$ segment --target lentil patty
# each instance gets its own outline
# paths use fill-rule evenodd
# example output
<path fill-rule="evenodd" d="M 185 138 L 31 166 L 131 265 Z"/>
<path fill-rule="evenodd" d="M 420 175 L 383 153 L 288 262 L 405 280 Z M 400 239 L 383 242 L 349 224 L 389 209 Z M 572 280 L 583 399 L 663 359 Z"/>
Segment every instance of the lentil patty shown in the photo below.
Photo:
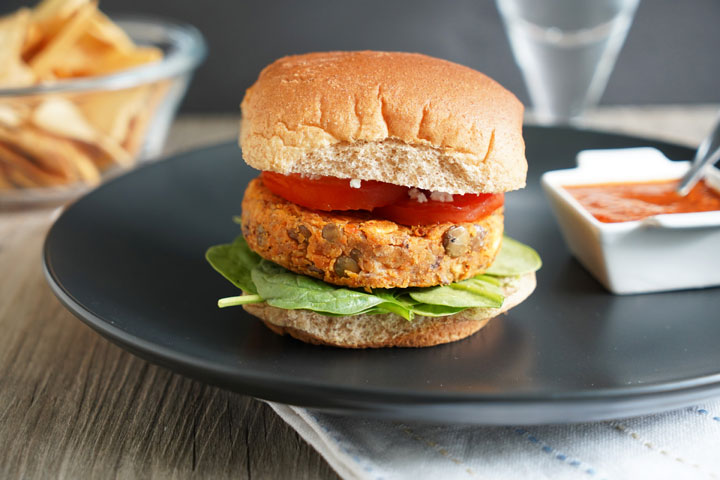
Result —
<path fill-rule="evenodd" d="M 242 230 L 249 247 L 261 256 L 295 272 L 324 280 L 329 283 L 351 287 L 382 288 L 440 285 L 462 280 L 483 272 L 491 265 L 499 248 L 503 232 L 503 209 L 499 208 L 487 217 L 472 223 L 446 223 L 408 227 L 386 220 L 373 218 L 371 212 L 324 212 L 311 210 L 292 203 L 270 192 L 259 179 L 253 179 L 246 190 L 242 205 Z"/>

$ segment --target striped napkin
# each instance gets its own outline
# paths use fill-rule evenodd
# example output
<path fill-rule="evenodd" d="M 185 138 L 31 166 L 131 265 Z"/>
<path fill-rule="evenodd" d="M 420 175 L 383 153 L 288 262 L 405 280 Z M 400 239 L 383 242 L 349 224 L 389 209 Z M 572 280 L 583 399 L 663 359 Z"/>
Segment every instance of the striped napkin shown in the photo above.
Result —
<path fill-rule="evenodd" d="M 325 458 L 340 476 L 346 479 L 390 480 L 395 479 L 586 479 L 720 479 L 720 398 L 700 405 L 659 414 L 620 420 L 566 425 L 489 427 L 466 425 L 441 426 L 330 415 L 292 406 L 270 403 L 271 407 Z"/>

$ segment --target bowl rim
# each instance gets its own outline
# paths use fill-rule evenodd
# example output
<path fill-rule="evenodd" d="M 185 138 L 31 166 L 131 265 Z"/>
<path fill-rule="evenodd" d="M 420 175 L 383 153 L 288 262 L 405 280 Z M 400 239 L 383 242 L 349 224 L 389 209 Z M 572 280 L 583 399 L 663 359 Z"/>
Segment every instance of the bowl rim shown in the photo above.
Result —
<path fill-rule="evenodd" d="M 135 24 L 141 26 L 164 30 L 175 48 L 159 61 L 146 64 L 105 75 L 86 77 L 80 77 L 24 87 L 0 88 L 0 98 L 32 96 L 67 92 L 120 90 L 176 76 L 193 70 L 204 60 L 207 54 L 207 44 L 201 32 L 195 27 L 189 24 L 151 15 L 133 15 L 113 15 L 111 19 L 121 25 Z"/>
<path fill-rule="evenodd" d="M 575 167 L 548 171 L 541 175 L 541 184 L 546 191 L 552 194 L 560 201 L 580 215 L 583 221 L 587 223 L 601 234 L 625 233 L 640 228 L 648 227 L 668 229 L 707 228 L 720 228 L 720 223 L 717 212 L 701 212 L 661 214 L 648 217 L 643 219 L 620 222 L 602 222 L 595 217 L 573 196 L 563 187 L 575 185 L 590 185 L 616 182 L 621 183 L 641 182 L 644 180 L 623 179 L 621 174 L 616 180 L 591 182 L 570 180 L 573 177 L 581 177 L 591 169 L 577 164 Z M 720 170 L 714 167 L 709 167 L 706 176 L 714 177 L 714 183 L 720 181 Z M 682 167 L 690 167 L 690 161 L 673 161 L 665 157 L 666 162 Z M 563 213 L 552 206 L 558 216 Z M 632 150 L 630 149 L 607 149 L 611 150 Z M 673 175 L 668 175 L 667 179 L 673 179 Z M 578 152 L 578 157 L 583 152 L 588 150 Z M 653 149 L 660 153 L 658 149 Z"/>

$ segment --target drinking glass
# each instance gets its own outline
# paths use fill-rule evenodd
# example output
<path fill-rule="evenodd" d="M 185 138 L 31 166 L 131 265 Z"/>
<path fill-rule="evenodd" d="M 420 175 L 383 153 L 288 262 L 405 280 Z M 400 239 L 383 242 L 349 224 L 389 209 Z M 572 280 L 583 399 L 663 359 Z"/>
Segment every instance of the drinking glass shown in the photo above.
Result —
<path fill-rule="evenodd" d="M 559 124 L 569 123 L 579 118 L 587 108 L 597 104 L 605 88 L 608 79 L 632 22 L 639 0 L 495 0 L 503 20 L 515 58 L 524 77 L 534 108 L 535 117 L 540 123 Z"/>

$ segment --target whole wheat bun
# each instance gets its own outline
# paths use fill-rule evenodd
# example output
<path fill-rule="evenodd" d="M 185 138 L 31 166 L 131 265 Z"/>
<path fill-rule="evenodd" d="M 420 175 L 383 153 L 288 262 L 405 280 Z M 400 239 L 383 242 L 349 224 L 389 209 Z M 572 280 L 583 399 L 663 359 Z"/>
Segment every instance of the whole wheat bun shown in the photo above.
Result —
<path fill-rule="evenodd" d="M 347 348 L 416 347 L 427 347 L 456 341 L 467 337 L 475 333 L 483 327 L 493 318 L 517 305 L 527 298 L 536 287 L 535 273 L 531 273 L 514 279 L 504 285 L 505 300 L 501 308 L 471 308 L 450 316 L 440 317 L 430 317 L 416 316 L 411 322 L 393 314 L 361 315 L 338 317 L 325 316 L 308 310 L 286 310 L 270 306 L 264 303 L 243 305 L 244 309 L 253 315 L 260 318 L 268 328 L 280 335 L 288 334 L 295 338 L 308 343 Z"/>
<path fill-rule="evenodd" d="M 245 161 L 257 169 L 284 173 L 299 173 L 381 181 L 453 194 L 503 192 L 524 187 L 527 169 L 522 132 L 523 106 L 514 95 L 490 78 L 468 67 L 419 54 L 390 52 L 359 51 L 314 53 L 281 58 L 265 68 L 243 99 L 240 141 Z"/>

